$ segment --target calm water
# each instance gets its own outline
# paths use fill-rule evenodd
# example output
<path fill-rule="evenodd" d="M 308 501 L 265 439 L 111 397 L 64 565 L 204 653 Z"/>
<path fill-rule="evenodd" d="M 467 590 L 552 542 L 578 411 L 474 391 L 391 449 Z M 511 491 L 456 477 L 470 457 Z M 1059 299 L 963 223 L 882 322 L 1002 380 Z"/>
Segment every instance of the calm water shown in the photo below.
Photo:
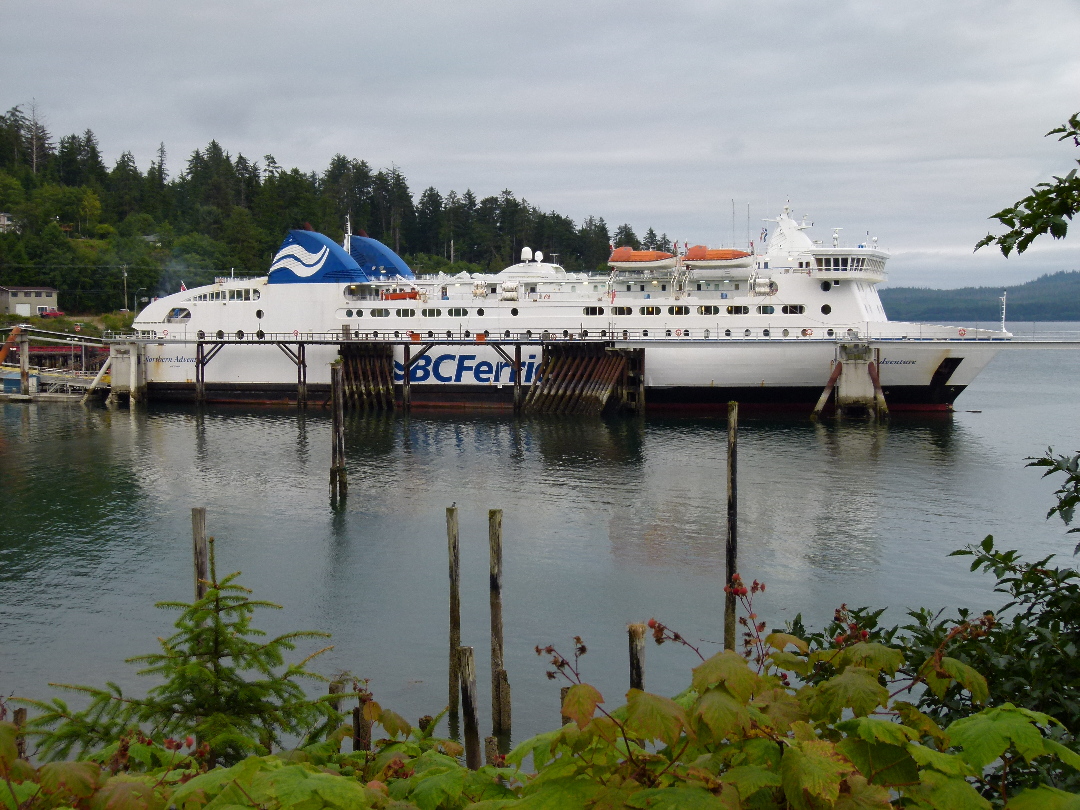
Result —
<path fill-rule="evenodd" d="M 506 657 L 514 698 L 515 739 L 550 728 L 558 719 L 558 685 L 547 681 L 533 645 L 554 643 L 569 653 L 572 635 L 582 634 L 589 646 L 583 670 L 613 704 L 621 699 L 627 683 L 625 625 L 655 615 L 693 640 L 721 637 L 726 423 L 723 419 L 543 421 L 484 416 L 351 418 L 346 429 L 351 492 L 345 509 L 333 512 L 328 501 L 329 419 L 323 412 L 163 409 L 111 412 L 57 404 L 0 406 L 0 693 L 45 698 L 51 681 L 145 687 L 121 659 L 154 649 L 156 637 L 169 633 L 173 614 L 151 608 L 154 600 L 191 598 L 190 507 L 204 504 L 219 547 L 219 571 L 243 570 L 243 583 L 284 607 L 257 622 L 267 630 L 320 629 L 331 631 L 335 647 L 318 668 L 325 673 L 346 669 L 368 678 L 379 701 L 412 719 L 445 706 L 447 597 L 444 507 L 456 501 L 461 516 L 464 642 L 476 646 L 484 728 L 487 714 L 487 509 L 504 509 Z M 996 607 L 1002 600 L 947 552 L 993 532 L 1003 546 L 1070 557 L 1073 544 L 1059 521 L 1045 522 L 1053 487 L 1023 461 L 1052 445 L 1060 453 L 1080 449 L 1080 351 L 1004 351 L 958 401 L 955 415 L 926 419 L 895 418 L 886 425 L 742 418 L 740 439 L 740 569 L 769 584 L 759 612 L 775 627 L 801 611 L 819 627 L 839 603 L 889 605 L 898 620 L 906 606 Z M 685 685 L 691 660 L 685 651 L 665 647 L 648 650 L 647 688 L 671 694 Z"/>

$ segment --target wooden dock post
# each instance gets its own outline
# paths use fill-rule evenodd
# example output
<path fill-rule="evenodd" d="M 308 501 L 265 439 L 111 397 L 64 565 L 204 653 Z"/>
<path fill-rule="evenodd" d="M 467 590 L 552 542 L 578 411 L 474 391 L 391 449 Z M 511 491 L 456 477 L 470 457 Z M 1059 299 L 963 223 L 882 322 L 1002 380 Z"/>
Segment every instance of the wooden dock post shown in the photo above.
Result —
<path fill-rule="evenodd" d="M 299 409 L 306 409 L 308 404 L 307 377 L 306 350 L 306 344 L 302 342 L 297 344 L 297 373 L 298 377 L 297 396 L 297 405 Z"/>
<path fill-rule="evenodd" d="M 489 736 L 485 738 L 485 765 L 497 765 L 499 756 L 498 741 L 495 736 Z"/>
<path fill-rule="evenodd" d="M 339 695 L 345 691 L 345 681 L 335 680 L 328 685 L 328 695 Z M 341 698 L 339 697 L 331 701 L 331 705 L 336 712 L 341 712 Z"/>
<path fill-rule="evenodd" d="M 13 722 L 17 729 L 16 746 L 16 754 L 18 759 L 23 760 L 28 760 L 27 751 L 27 746 L 24 728 L 27 722 L 27 709 L 23 707 L 14 709 L 13 715 Z"/>
<path fill-rule="evenodd" d="M 571 722 L 571 718 L 561 711 L 570 688 L 569 686 L 563 686 L 560 690 L 560 710 L 561 724 L 565 726 L 567 723 Z"/>
<path fill-rule="evenodd" d="M 209 572 L 209 549 L 206 531 L 206 507 L 196 507 L 191 509 L 194 568 L 194 584 L 195 600 L 197 601 L 205 597 L 208 588 Z"/>
<path fill-rule="evenodd" d="M 646 624 L 637 623 L 628 625 L 628 631 L 630 666 L 630 688 L 644 691 L 645 675 L 645 642 Z"/>
<path fill-rule="evenodd" d="M 492 733 L 496 735 L 507 734 L 511 729 L 511 710 L 510 689 L 504 665 L 502 608 L 502 510 L 492 508 L 489 512 L 489 564 L 491 651 L 492 706 Z"/>
<path fill-rule="evenodd" d="M 353 751 L 369 751 L 371 747 L 371 724 L 364 715 L 362 705 L 352 709 L 353 743 Z"/>
<path fill-rule="evenodd" d="M 461 639 L 460 594 L 460 553 L 457 505 L 446 508 L 446 517 L 448 548 L 450 589 L 449 600 L 449 714 L 457 715 L 459 708 L 459 685 L 460 681 L 459 652 Z"/>
<path fill-rule="evenodd" d="M 29 334 L 25 331 L 21 331 L 18 335 L 18 348 L 20 372 L 20 394 L 26 395 L 30 394 L 29 385 L 30 351 Z"/>
<path fill-rule="evenodd" d="M 341 363 L 336 363 L 331 366 L 332 441 L 332 454 L 330 474 L 330 491 L 332 499 L 336 500 L 345 497 L 347 493 L 347 474 L 345 464 L 344 441 L 344 378 L 343 367 Z"/>
<path fill-rule="evenodd" d="M 459 658 L 461 689 L 461 701 L 464 718 L 464 729 L 466 764 L 470 770 L 477 770 L 481 765 L 481 756 L 476 697 L 476 678 L 474 652 L 472 647 L 459 647 Z"/>
<path fill-rule="evenodd" d="M 738 403 L 732 400 L 728 407 L 727 505 L 726 585 L 731 585 L 734 576 L 737 572 L 737 450 L 738 428 Z M 725 595 L 724 634 L 724 649 L 735 650 L 736 628 L 736 594 L 729 588 Z"/>

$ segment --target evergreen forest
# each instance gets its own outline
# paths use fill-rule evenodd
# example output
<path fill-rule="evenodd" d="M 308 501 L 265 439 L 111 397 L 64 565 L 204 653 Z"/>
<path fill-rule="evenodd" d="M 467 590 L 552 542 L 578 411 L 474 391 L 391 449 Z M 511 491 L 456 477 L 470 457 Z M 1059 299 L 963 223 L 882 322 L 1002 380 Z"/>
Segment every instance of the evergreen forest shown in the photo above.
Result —
<path fill-rule="evenodd" d="M 457 270 L 496 272 L 517 260 L 523 245 L 542 250 L 570 270 L 594 270 L 605 265 L 612 242 L 650 249 L 671 249 L 666 235 L 658 236 L 651 227 L 640 241 L 628 224 L 611 231 L 602 217 L 588 216 L 580 224 L 554 211 L 545 213 L 508 190 L 480 199 L 471 190 L 442 192 L 430 186 L 415 197 L 399 168 L 375 170 L 367 161 L 336 154 L 322 173 L 283 168 L 270 153 L 257 160 L 228 152 L 215 140 L 191 153 L 181 167 L 173 168 L 162 143 L 145 173 L 126 150 L 111 168 L 103 161 L 99 141 L 90 129 L 54 139 L 34 106 L 14 107 L 0 117 L 0 211 L 9 215 L 14 227 L 0 236 L 0 286 L 47 285 L 58 289 L 60 306 L 68 312 L 93 313 L 135 307 L 139 300 L 210 282 L 218 275 L 263 275 L 287 230 L 308 226 L 340 241 L 349 216 L 354 233 L 365 233 L 393 247 L 418 273 Z"/>

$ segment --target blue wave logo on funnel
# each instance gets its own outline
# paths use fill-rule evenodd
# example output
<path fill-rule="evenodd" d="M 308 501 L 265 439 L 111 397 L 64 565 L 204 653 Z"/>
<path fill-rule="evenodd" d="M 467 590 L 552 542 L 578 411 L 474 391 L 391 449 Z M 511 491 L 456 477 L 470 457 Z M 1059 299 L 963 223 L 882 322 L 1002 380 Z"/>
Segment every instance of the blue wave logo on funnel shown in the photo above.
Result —
<path fill-rule="evenodd" d="M 274 258 L 268 274 L 268 283 L 352 283 L 368 281 L 368 276 L 352 257 L 339 245 L 324 235 L 313 231 L 293 230 L 288 234 Z"/>

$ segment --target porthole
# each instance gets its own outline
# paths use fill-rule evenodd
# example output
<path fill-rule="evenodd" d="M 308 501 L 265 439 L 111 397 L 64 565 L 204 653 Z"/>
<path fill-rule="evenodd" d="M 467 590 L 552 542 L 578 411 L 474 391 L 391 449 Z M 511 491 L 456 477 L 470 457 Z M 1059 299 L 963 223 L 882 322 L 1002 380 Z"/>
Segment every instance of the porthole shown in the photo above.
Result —
<path fill-rule="evenodd" d="M 821 313 L 824 315 L 829 315 L 831 312 L 831 305 L 825 304 L 821 306 Z"/>
<path fill-rule="evenodd" d="M 471 335 L 470 331 L 469 330 L 465 330 L 464 333 L 463 332 L 465 338 L 468 339 Z"/>
<path fill-rule="evenodd" d="M 827 332 L 828 337 L 833 337 L 834 335 L 834 330 L 832 329 L 828 329 Z"/>
<path fill-rule="evenodd" d="M 644 338 L 645 337 L 648 337 L 649 333 L 648 334 L 648 330 L 643 330 L 642 334 Z"/>
<path fill-rule="evenodd" d="M 236 333 L 236 338 L 239 340 L 243 340 L 245 336 L 245 334 L 242 330 L 238 330 Z"/>
<path fill-rule="evenodd" d="M 768 329 L 764 329 L 762 333 L 764 337 L 769 337 L 770 335 L 770 330 Z"/>
<path fill-rule="evenodd" d="M 512 308 L 510 313 L 513 317 L 518 315 L 518 309 L 516 308 Z"/>
<path fill-rule="evenodd" d="M 263 310 L 259 309 L 260 310 L 256 310 L 256 316 L 259 320 L 260 319 L 264 316 Z"/>
<path fill-rule="evenodd" d="M 256 335 L 259 340 L 261 340 L 265 339 L 265 332 L 261 329 L 257 331 Z"/>
<path fill-rule="evenodd" d="M 511 335 L 510 331 L 506 330 L 504 333 L 504 339 L 509 339 Z"/>
<path fill-rule="evenodd" d="M 433 338 L 433 331 L 428 331 L 427 336 L 429 339 Z"/>
<path fill-rule="evenodd" d="M 216 334 L 217 339 L 219 340 L 223 340 L 224 338 L 224 334 L 223 330 L 218 330 Z"/>
<path fill-rule="evenodd" d="M 491 337 L 490 336 L 490 332 L 487 330 L 485 330 L 484 333 L 483 332 L 485 338 Z"/>
<path fill-rule="evenodd" d="M 707 339 L 710 337 L 710 330 L 705 328 L 704 333 L 704 338 Z"/>
<path fill-rule="evenodd" d="M 751 330 L 749 329 L 745 329 L 744 332 L 744 336 L 747 337 L 751 336 Z"/>
<path fill-rule="evenodd" d="M 606 330 L 602 330 L 600 334 L 601 339 L 602 338 L 606 338 L 607 337 L 607 333 Z"/>
<path fill-rule="evenodd" d="M 476 314 L 478 316 L 482 317 L 484 314 L 484 309 L 482 308 L 478 308 Z"/>
<path fill-rule="evenodd" d="M 828 292 L 832 287 L 832 283 L 827 280 L 821 282 L 820 287 L 822 291 Z"/>
<path fill-rule="evenodd" d="M 372 337 L 377 339 L 379 336 L 379 332 L 377 331 L 373 331 L 372 333 Z"/>
<path fill-rule="evenodd" d="M 581 338 L 588 338 L 589 334 L 587 330 L 583 330 L 581 333 Z"/>
<path fill-rule="evenodd" d="M 446 333 L 446 337 L 447 339 L 451 339 L 452 337 L 452 333 L 449 329 Z"/>
<path fill-rule="evenodd" d="M 394 336 L 396 338 L 400 338 L 400 332 L 396 330 L 395 329 Z"/>
<path fill-rule="evenodd" d="M 203 330 L 199 330 L 197 334 L 198 339 L 201 340 L 205 340 L 206 335 L 204 331 Z"/>
<path fill-rule="evenodd" d="M 784 329 L 782 333 L 783 337 L 788 337 L 789 335 L 789 331 L 788 329 Z"/>
<path fill-rule="evenodd" d="M 731 331 L 730 329 L 726 329 L 724 335 L 725 333 L 725 337 L 731 337 Z"/>
<path fill-rule="evenodd" d="M 353 316 L 353 310 L 351 309 L 347 309 L 345 314 L 347 318 L 352 318 Z"/>
<path fill-rule="evenodd" d="M 665 336 L 667 337 L 671 337 L 672 333 L 673 332 L 669 329 L 665 330 Z"/>
<path fill-rule="evenodd" d="M 624 340 L 628 340 L 629 338 L 629 334 L 628 330 L 624 330 L 622 334 L 622 339 Z"/>
<path fill-rule="evenodd" d="M 568 330 L 564 330 L 563 333 L 563 338 L 569 338 L 569 334 Z"/>

